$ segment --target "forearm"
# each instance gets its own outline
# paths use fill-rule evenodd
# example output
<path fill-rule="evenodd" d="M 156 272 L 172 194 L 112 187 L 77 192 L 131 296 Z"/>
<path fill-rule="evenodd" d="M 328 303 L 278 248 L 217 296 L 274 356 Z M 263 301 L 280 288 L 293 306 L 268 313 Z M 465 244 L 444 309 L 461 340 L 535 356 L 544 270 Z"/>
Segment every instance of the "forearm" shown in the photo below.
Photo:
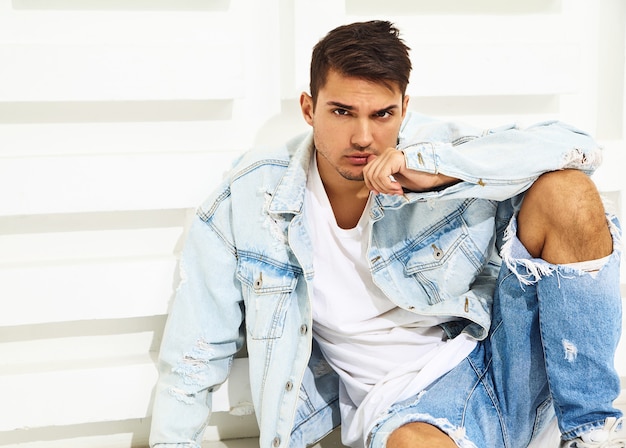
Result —
<path fill-rule="evenodd" d="M 429 141 L 405 141 L 401 149 L 405 155 L 407 168 L 434 174 L 441 174 L 475 183 L 500 183 L 525 182 L 530 178 L 535 178 L 546 172 L 567 168 L 579 169 L 591 174 L 601 163 L 601 151 L 598 145 L 590 136 L 562 123 L 551 122 L 541 124 L 522 130 L 513 127 L 498 131 L 489 132 L 485 135 L 469 137 L 462 143 L 437 140 Z"/>
<path fill-rule="evenodd" d="M 601 161 L 601 151 L 597 144 L 590 136 L 562 123 L 553 122 L 537 125 L 522 131 L 513 127 L 463 139 L 463 143 L 438 140 L 430 141 L 422 140 L 428 136 L 423 133 L 415 138 L 405 139 L 401 148 L 404 154 L 407 168 L 418 172 L 445 176 L 462 180 L 462 183 L 456 184 L 447 192 L 456 196 L 479 197 L 497 200 L 502 200 L 513 196 L 525 190 L 543 173 L 567 168 L 578 169 L 590 174 L 598 167 Z M 433 130 L 434 136 L 439 134 Z"/>
<path fill-rule="evenodd" d="M 415 192 L 439 191 L 462 181 L 457 178 L 445 175 L 441 173 L 434 174 L 416 171 L 410 171 L 403 175 L 396 175 L 395 178 L 400 183 L 404 190 Z"/>

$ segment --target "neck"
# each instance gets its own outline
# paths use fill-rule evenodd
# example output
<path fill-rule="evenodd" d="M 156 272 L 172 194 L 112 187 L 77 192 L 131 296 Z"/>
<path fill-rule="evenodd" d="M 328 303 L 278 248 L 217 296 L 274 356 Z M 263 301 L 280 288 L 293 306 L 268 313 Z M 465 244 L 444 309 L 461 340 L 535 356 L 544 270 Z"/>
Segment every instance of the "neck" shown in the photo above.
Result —
<path fill-rule="evenodd" d="M 367 203 L 369 196 L 369 191 L 363 181 L 348 180 L 338 175 L 336 176 L 331 176 L 331 179 L 321 178 L 338 226 L 344 229 L 354 228 L 360 219 Z"/>

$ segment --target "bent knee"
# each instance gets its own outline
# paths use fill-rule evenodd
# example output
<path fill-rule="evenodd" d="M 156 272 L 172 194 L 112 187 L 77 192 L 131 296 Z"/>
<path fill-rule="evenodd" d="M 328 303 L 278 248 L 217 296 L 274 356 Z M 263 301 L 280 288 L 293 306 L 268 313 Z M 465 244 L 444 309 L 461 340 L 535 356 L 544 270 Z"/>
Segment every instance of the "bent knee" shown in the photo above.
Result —
<path fill-rule="evenodd" d="M 551 198 L 572 199 L 584 199 L 596 201 L 601 199 L 597 187 L 593 181 L 588 175 L 581 171 L 572 169 L 566 169 L 564 170 L 554 171 L 545 173 L 538 178 L 529 189 L 529 193 L 544 195 Z"/>
<path fill-rule="evenodd" d="M 392 432 L 387 441 L 386 448 L 424 448 L 428 447 L 457 448 L 456 444 L 450 437 L 437 427 L 427 423 L 421 422 L 413 422 L 402 426 Z"/>
<path fill-rule="evenodd" d="M 601 197 L 593 181 L 585 173 L 575 170 L 562 170 L 541 175 L 525 195 L 518 217 L 518 237 L 532 255 L 556 263 L 567 263 L 600 258 L 609 254 L 612 249 L 612 241 Z"/>
<path fill-rule="evenodd" d="M 605 220 L 604 208 L 601 197 L 593 181 L 584 172 L 569 169 L 546 173 L 538 178 L 525 195 L 520 212 L 523 220 L 525 215 L 538 219 L 541 215 L 541 220 L 561 223 L 573 220 L 581 224 L 587 223 L 604 224 Z"/>
<path fill-rule="evenodd" d="M 542 174 L 533 184 L 530 188 L 527 194 L 533 196 L 539 195 L 546 196 L 550 198 L 557 198 L 566 199 L 584 196 L 590 196 L 595 199 L 600 197 L 598 191 L 594 183 L 589 176 L 581 171 L 572 169 L 561 170 L 549 172 Z"/>

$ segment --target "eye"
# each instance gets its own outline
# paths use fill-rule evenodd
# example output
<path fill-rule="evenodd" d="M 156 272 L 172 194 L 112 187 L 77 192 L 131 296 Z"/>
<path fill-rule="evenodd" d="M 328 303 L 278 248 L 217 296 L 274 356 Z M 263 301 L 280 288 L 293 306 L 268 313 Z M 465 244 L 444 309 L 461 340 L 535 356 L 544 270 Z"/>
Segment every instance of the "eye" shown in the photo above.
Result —
<path fill-rule="evenodd" d="M 375 117 L 380 118 L 386 118 L 391 116 L 392 115 L 391 111 L 387 110 L 382 110 L 375 113 Z"/>
<path fill-rule="evenodd" d="M 345 116 L 349 115 L 349 111 L 347 109 L 343 109 L 339 108 L 333 110 L 333 113 L 340 116 Z"/>

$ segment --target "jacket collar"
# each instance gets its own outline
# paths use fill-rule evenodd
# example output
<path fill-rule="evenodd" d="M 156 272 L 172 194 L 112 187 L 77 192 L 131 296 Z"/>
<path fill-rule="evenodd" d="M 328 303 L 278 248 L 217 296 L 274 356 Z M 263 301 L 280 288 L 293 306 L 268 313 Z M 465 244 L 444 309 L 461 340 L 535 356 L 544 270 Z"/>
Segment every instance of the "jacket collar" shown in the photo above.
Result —
<path fill-rule="evenodd" d="M 313 132 L 311 131 L 303 137 L 302 136 L 287 143 L 288 153 L 294 153 L 288 166 L 277 186 L 268 209 L 269 213 L 282 214 L 301 214 L 303 206 L 309 167 L 314 150 L 313 139 Z M 371 201 L 370 214 L 375 221 L 383 216 L 382 208 L 399 208 L 408 203 L 410 199 L 406 196 L 385 195 L 379 194 Z"/>
<path fill-rule="evenodd" d="M 273 197 L 268 209 L 269 213 L 284 214 L 300 214 L 302 211 L 309 167 L 314 148 L 313 143 L 313 132 L 311 131 L 304 136 L 304 138 L 300 137 L 287 143 L 287 149 L 289 153 L 293 152 L 293 156 L 290 161 L 284 174 L 280 180 L 273 195 Z"/>

